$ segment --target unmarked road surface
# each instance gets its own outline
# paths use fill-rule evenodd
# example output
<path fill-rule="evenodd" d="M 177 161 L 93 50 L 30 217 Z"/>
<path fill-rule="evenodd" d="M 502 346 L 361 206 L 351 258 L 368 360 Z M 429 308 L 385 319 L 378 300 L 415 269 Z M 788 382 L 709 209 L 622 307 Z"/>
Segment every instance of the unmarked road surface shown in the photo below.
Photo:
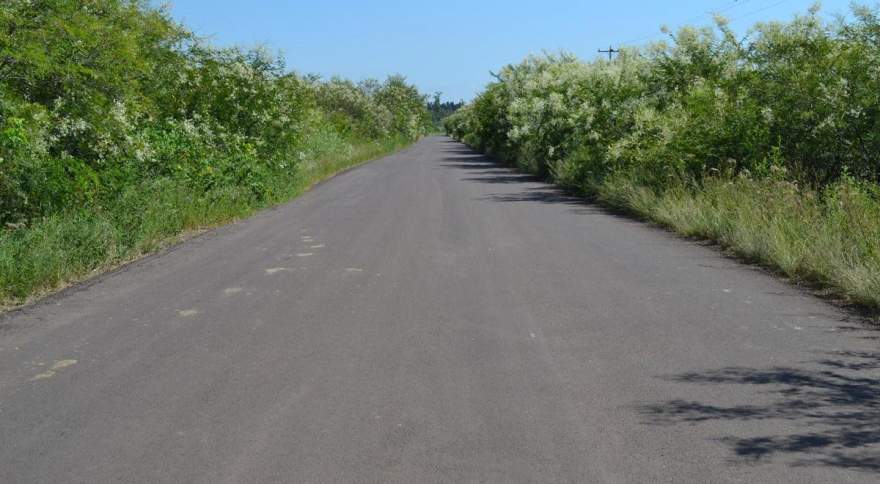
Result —
<path fill-rule="evenodd" d="M 0 319 L 0 483 L 201 482 L 354 482 L 813 483 L 880 482 L 880 339 L 842 312 L 754 268 L 726 259 L 714 250 L 562 196 L 551 187 L 501 167 L 448 138 L 436 137 L 333 179 L 287 205 L 191 240 L 169 251 Z"/>

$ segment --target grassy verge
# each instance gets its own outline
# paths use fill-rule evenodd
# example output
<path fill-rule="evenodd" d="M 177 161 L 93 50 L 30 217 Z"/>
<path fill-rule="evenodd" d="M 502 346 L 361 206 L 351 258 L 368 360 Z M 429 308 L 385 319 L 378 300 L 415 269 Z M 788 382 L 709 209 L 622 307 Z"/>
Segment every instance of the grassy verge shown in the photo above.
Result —
<path fill-rule="evenodd" d="M 269 195 L 257 198 L 247 187 L 224 187 L 207 191 L 198 191 L 175 179 L 158 179 L 131 187 L 106 206 L 76 209 L 49 216 L 24 228 L 0 233 L 0 310 L 9 309 L 121 265 L 167 246 L 194 232 L 221 225 L 248 215 L 260 209 L 287 201 L 299 195 L 316 183 L 348 168 L 404 147 L 409 142 L 396 138 L 354 145 L 345 150 L 338 150 L 320 160 L 302 164 L 296 174 L 272 179 Z"/>
<path fill-rule="evenodd" d="M 745 259 L 772 268 L 796 282 L 825 289 L 827 294 L 876 314 L 880 313 L 880 186 L 846 179 L 819 191 L 803 188 L 789 181 L 774 179 L 707 179 L 698 187 L 675 186 L 658 193 L 637 184 L 625 176 L 614 176 L 589 190 L 603 203 L 657 223 L 684 235 L 715 241 Z"/>

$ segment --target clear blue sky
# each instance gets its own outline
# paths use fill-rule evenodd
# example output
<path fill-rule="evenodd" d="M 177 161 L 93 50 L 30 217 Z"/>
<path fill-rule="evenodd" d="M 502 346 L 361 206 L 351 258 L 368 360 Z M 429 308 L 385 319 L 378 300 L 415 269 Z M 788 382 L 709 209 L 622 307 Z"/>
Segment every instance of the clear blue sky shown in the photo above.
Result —
<path fill-rule="evenodd" d="M 757 21 L 790 18 L 797 12 L 804 13 L 814 0 L 615 0 L 607 1 L 445 0 L 433 2 L 382 0 L 346 1 L 340 0 L 296 1 L 266 0 L 172 0 L 170 7 L 173 16 L 217 45 L 265 45 L 284 54 L 289 67 L 301 73 L 315 73 L 326 77 L 338 75 L 357 80 L 369 77 L 382 78 L 391 73 L 401 73 L 427 93 L 442 90 L 444 99 L 469 99 L 490 80 L 489 71 L 543 50 L 572 52 L 584 58 L 594 58 L 597 48 L 629 42 L 639 44 L 661 37 L 659 27 L 711 23 L 711 11 L 720 11 L 733 21 L 733 27 L 742 31 Z M 848 13 L 849 0 L 827 0 L 822 3 L 825 14 Z"/>

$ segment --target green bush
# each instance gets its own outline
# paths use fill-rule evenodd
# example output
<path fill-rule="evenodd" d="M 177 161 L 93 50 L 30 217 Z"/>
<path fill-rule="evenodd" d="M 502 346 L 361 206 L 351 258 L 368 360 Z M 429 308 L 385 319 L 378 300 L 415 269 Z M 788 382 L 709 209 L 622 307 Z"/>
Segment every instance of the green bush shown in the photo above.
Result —
<path fill-rule="evenodd" d="M 297 163 L 315 154 L 304 150 L 306 133 L 332 129 L 348 144 L 401 135 L 414 139 L 429 127 L 424 96 L 398 76 L 392 76 L 384 83 L 366 82 L 360 87 L 337 78 L 326 82 L 288 72 L 283 62 L 262 49 L 244 51 L 236 48 L 216 49 L 204 44 L 161 10 L 151 8 L 145 0 L 11 0 L 0 5 L 0 207 L 0 223 L 19 224 L 75 206 L 106 205 L 131 186 L 153 177 L 173 177 L 204 191 L 227 185 L 248 187 L 257 196 L 265 196 L 266 179 L 296 170 Z"/>
<path fill-rule="evenodd" d="M 479 147 L 545 173 L 555 171 L 559 164 L 578 165 L 558 167 L 564 173 L 576 172 L 599 179 L 622 170 L 634 171 L 653 184 L 673 175 L 697 179 L 723 171 L 765 173 L 778 162 L 799 180 L 819 185 L 836 180 L 845 172 L 874 182 L 880 178 L 877 154 L 880 150 L 880 25 L 876 9 L 856 8 L 853 21 L 828 23 L 815 10 L 788 23 L 767 23 L 754 26 L 747 41 L 739 41 L 720 18 L 716 29 L 684 28 L 666 41 L 640 49 L 627 49 L 613 62 L 603 60 L 587 63 L 567 54 L 532 57 L 517 65 L 508 65 L 474 102 L 446 120 L 446 131 Z"/>

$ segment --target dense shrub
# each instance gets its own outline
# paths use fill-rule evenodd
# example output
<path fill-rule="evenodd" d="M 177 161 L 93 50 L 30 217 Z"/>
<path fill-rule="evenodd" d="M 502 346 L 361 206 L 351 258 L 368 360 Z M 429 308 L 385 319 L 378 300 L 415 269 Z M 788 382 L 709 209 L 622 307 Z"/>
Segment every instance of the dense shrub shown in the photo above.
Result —
<path fill-rule="evenodd" d="M 0 224 L 16 226 L 70 208 L 106 206 L 132 186 L 160 177 L 169 177 L 205 191 L 224 186 L 246 186 L 256 197 L 265 196 L 269 177 L 291 176 L 300 164 L 321 155 L 307 150 L 314 145 L 304 138 L 309 134 L 337 139 L 337 148 L 350 150 L 355 143 L 398 136 L 414 140 L 429 126 L 424 96 L 398 75 L 382 83 L 371 81 L 357 85 L 337 79 L 324 82 L 290 73 L 282 61 L 263 50 L 217 49 L 204 44 L 161 10 L 151 8 L 146 0 L 10 0 L 0 4 Z"/>
<path fill-rule="evenodd" d="M 746 41 L 739 41 L 720 18 L 716 29 L 684 28 L 665 41 L 639 49 L 627 49 L 614 61 L 583 62 L 568 54 L 531 57 L 519 64 L 507 66 L 476 100 L 445 122 L 448 132 L 478 147 L 510 159 L 538 171 L 556 173 L 563 181 L 578 184 L 595 181 L 622 170 L 635 172 L 646 182 L 663 187 L 670 176 L 698 180 L 707 174 L 744 171 L 765 175 L 773 165 L 784 168 L 799 180 L 820 185 L 837 179 L 845 173 L 876 182 L 880 177 L 880 21 L 876 10 L 855 8 L 853 21 L 826 22 L 815 9 L 787 23 L 766 23 L 755 26 Z"/>

